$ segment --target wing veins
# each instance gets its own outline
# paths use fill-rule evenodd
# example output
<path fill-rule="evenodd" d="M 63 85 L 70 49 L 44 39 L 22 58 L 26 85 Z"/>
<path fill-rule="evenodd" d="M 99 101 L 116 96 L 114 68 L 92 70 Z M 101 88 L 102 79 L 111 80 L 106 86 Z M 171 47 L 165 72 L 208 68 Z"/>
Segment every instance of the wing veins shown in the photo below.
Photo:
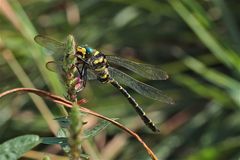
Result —
<path fill-rule="evenodd" d="M 147 64 L 140 63 L 136 62 L 123 58 L 118 57 L 116 56 L 112 56 L 108 55 L 107 58 L 107 60 L 111 63 L 118 65 L 134 72 L 145 78 L 153 80 L 164 80 L 168 79 L 168 76 L 166 72 L 160 69 L 159 68 L 158 66 Z"/>
<path fill-rule="evenodd" d="M 42 35 L 38 35 L 34 37 L 35 42 L 36 42 L 43 47 L 56 53 L 61 52 L 63 52 L 65 50 L 66 46 L 66 44 L 58 41 L 46 36 Z"/>
<path fill-rule="evenodd" d="M 109 67 L 109 70 L 110 76 L 116 80 L 120 83 L 121 83 L 129 87 L 137 92 L 142 95 L 149 98 L 163 102 L 170 104 L 174 104 L 174 103 L 173 99 L 164 94 L 162 91 L 155 88 L 151 86 L 139 81 L 135 79 L 123 72 L 115 68 Z"/>

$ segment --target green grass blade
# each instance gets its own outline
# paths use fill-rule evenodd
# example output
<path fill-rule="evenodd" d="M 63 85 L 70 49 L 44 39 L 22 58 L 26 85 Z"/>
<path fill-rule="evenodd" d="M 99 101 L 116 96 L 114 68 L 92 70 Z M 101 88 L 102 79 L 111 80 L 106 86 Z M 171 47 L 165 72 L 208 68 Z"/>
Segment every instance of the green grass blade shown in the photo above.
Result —
<path fill-rule="evenodd" d="M 30 48 L 29 51 L 31 55 L 32 53 L 33 58 L 37 65 L 40 72 L 41 72 L 42 76 L 47 83 L 48 84 L 50 84 L 50 86 L 54 91 L 55 92 L 59 94 L 63 94 L 64 92 L 64 88 L 62 84 L 60 83 L 58 78 L 57 75 L 55 76 L 47 70 L 45 69 L 46 57 L 45 52 L 44 54 L 38 45 L 34 42 L 34 38 L 37 34 L 37 32 L 34 27 L 30 20 L 26 14 L 22 7 L 18 1 L 10 1 L 13 8 L 19 21 L 21 26 L 21 30 L 20 31 L 23 37 L 24 37 L 29 41 L 31 45 L 36 46 L 35 48 Z"/>
<path fill-rule="evenodd" d="M 224 24 L 227 28 L 231 39 L 232 39 L 233 44 L 233 48 L 236 48 L 239 52 L 240 50 L 240 34 L 238 30 L 238 26 L 236 22 L 237 22 L 227 5 L 224 0 L 213 0 L 213 1 L 217 7 L 221 10 L 222 14 L 222 19 L 223 17 Z"/>
<path fill-rule="evenodd" d="M 211 98 L 218 102 L 218 103 L 223 104 L 230 104 L 231 100 L 231 97 L 230 99 L 227 93 L 226 93 L 222 90 L 212 85 L 209 85 L 203 84 L 197 80 L 193 78 L 190 76 L 182 74 L 178 74 L 173 77 L 174 81 L 175 81 L 178 83 L 187 87 L 202 97 L 209 98 Z"/>
<path fill-rule="evenodd" d="M 177 0 L 170 0 L 169 2 L 171 5 L 176 11 L 190 27 L 202 42 L 215 56 L 219 58 L 223 63 L 232 68 L 234 68 L 240 72 L 240 63 L 239 65 L 240 58 L 235 52 L 228 48 L 223 47 L 224 45 L 220 43 L 216 37 L 214 37 L 212 33 L 208 30 L 204 26 L 193 14 L 193 13 L 188 10 L 187 8 L 181 1 Z"/>
<path fill-rule="evenodd" d="M 202 76 L 202 77 L 216 85 L 220 87 L 225 89 L 225 92 L 228 92 L 230 96 L 231 95 L 233 100 L 240 106 L 239 93 L 240 83 L 234 79 L 230 77 L 225 74 L 210 68 L 206 67 L 205 64 L 192 57 L 188 56 L 187 56 L 183 59 L 183 63 L 191 69 Z"/>

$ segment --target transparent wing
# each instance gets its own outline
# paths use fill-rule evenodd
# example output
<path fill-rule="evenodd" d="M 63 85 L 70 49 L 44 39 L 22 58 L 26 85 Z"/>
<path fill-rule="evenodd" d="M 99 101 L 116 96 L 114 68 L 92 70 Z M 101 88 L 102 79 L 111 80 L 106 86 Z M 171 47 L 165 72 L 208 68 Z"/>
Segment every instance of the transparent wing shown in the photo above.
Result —
<path fill-rule="evenodd" d="M 58 52 L 62 53 L 65 50 L 66 46 L 66 44 L 64 43 L 59 42 L 53 39 L 43 35 L 38 35 L 34 37 L 35 42 L 36 42 L 43 47 L 52 51 L 56 53 L 60 53 Z"/>
<path fill-rule="evenodd" d="M 141 82 L 135 79 L 119 70 L 111 67 L 109 67 L 109 70 L 110 76 L 120 83 L 121 83 L 131 88 L 140 94 L 149 98 L 163 102 L 170 104 L 174 104 L 174 103 L 173 99 L 167 96 L 161 91 L 151 86 Z"/>
<path fill-rule="evenodd" d="M 87 79 L 90 80 L 97 80 L 97 77 L 95 73 L 89 69 L 87 71 Z"/>
<path fill-rule="evenodd" d="M 61 61 L 50 61 L 46 63 L 46 68 L 51 71 L 54 72 L 60 73 L 62 75 L 66 74 L 63 72 L 62 65 L 63 65 Z M 90 80 L 97 80 L 97 77 L 94 72 L 89 69 L 87 71 L 87 79 Z M 78 67 L 81 68 L 82 66 L 82 64 L 79 64 Z"/>
<path fill-rule="evenodd" d="M 121 58 L 116 56 L 112 56 L 108 55 L 107 58 L 107 60 L 111 63 L 113 63 L 117 65 L 121 66 L 134 72 L 145 78 L 153 80 L 166 80 L 168 77 L 167 73 L 159 68 L 158 66 L 154 66 L 154 65 L 140 63 L 128 60 L 128 59 Z"/>

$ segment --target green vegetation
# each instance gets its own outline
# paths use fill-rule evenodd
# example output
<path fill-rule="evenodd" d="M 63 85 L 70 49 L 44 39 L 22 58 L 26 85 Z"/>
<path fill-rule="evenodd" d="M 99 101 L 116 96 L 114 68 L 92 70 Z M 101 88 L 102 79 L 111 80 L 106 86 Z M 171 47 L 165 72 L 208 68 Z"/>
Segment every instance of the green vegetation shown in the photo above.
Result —
<path fill-rule="evenodd" d="M 165 104 L 144 97 L 126 88 L 144 109 L 154 122 L 159 122 L 161 134 L 154 134 L 147 128 L 122 95 L 110 85 L 101 83 L 96 81 L 88 82 L 86 88 L 79 94 L 79 99 L 87 99 L 87 103 L 81 105 L 107 117 L 117 117 L 118 121 L 138 133 L 159 159 L 164 160 L 180 159 L 185 160 L 236 160 L 240 158 L 240 46 L 240 34 L 238 30 L 239 16 L 239 3 L 233 1 L 213 0 L 208 1 L 184 0 L 177 0 L 161 1 L 147 0 L 137 1 L 117 0 L 99 1 L 95 0 L 81 1 L 47 0 L 43 1 L 27 0 L 2 0 L 0 7 L 0 93 L 15 88 L 21 87 L 42 89 L 63 97 L 66 96 L 66 92 L 58 75 L 46 69 L 45 64 L 52 59 L 48 51 L 37 45 L 34 41 L 34 37 L 38 34 L 48 35 L 63 42 L 71 33 L 79 44 L 86 44 L 103 52 L 110 55 L 116 55 L 133 60 L 157 65 L 168 73 L 170 77 L 167 81 L 149 81 L 137 75 L 130 75 L 161 90 L 177 102 L 173 105 Z M 31 154 L 47 159 L 66 159 L 62 156 L 63 150 L 51 144 L 60 144 L 61 140 L 66 142 L 64 129 L 58 132 L 59 126 L 63 126 L 61 117 L 66 116 L 67 112 L 63 107 L 32 94 L 13 94 L 0 98 L 0 144 L 0 149 L 7 145 L 11 145 L 13 141 L 25 141 L 23 134 L 32 137 L 32 142 L 26 143 L 26 147 L 21 148 L 14 156 L 24 153 L 42 141 L 47 145 L 39 145 L 23 156 L 35 158 Z M 93 116 L 80 114 L 80 121 L 87 122 L 85 131 L 87 139 L 81 142 L 83 156 L 94 159 L 114 159 L 119 160 L 138 159 L 150 159 L 142 145 L 121 130 L 112 125 Z M 46 137 L 53 137 L 58 134 L 62 139 L 42 139 L 35 136 Z M 64 122 L 67 127 L 69 122 Z M 59 57 L 63 56 L 59 52 Z M 45 153 L 49 153 L 49 157 Z"/>

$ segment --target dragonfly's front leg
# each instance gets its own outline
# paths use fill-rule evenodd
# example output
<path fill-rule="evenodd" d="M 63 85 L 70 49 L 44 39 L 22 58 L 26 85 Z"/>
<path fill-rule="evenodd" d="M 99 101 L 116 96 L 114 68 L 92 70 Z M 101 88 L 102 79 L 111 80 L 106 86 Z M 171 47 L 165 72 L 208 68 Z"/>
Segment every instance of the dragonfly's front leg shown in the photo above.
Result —
<path fill-rule="evenodd" d="M 80 71 L 79 66 L 78 64 L 76 67 L 77 69 L 79 74 L 78 78 L 79 78 L 80 83 L 82 83 L 81 86 L 82 84 L 81 89 L 81 90 L 86 86 L 87 76 L 87 67 L 85 63 L 84 62 Z"/>

